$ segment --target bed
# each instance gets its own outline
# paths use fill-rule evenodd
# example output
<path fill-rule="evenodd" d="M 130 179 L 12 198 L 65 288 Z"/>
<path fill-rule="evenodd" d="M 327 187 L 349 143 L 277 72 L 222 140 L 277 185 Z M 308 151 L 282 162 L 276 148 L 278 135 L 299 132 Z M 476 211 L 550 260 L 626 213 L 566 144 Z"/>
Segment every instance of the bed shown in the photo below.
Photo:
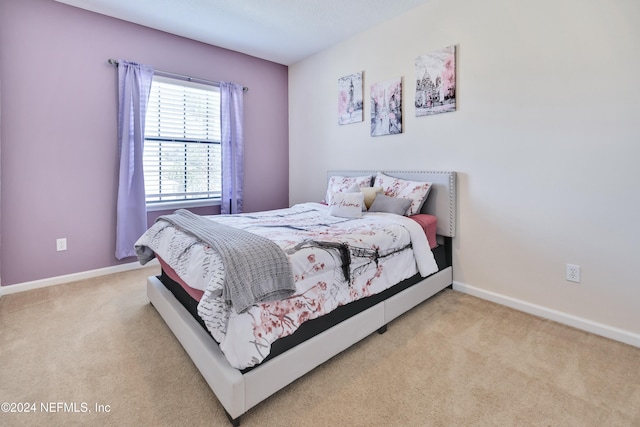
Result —
<path fill-rule="evenodd" d="M 434 216 L 437 220 L 435 227 L 435 242 L 430 242 L 436 271 L 423 276 L 422 270 L 375 294 L 340 307 L 328 314 L 302 324 L 293 333 L 271 343 L 272 351 L 252 366 L 245 367 L 229 360 L 220 347 L 197 313 L 192 296 L 185 295 L 182 284 L 176 282 L 176 275 L 171 266 L 162 260 L 163 270 L 162 275 L 149 277 L 147 281 L 147 294 L 150 301 L 185 349 L 224 408 L 232 425 L 239 425 L 241 415 L 265 399 L 337 354 L 376 331 L 384 332 L 389 322 L 433 295 L 452 284 L 452 239 L 455 235 L 456 201 L 456 172 L 362 171 L 337 170 L 326 173 L 330 189 L 335 177 L 355 178 L 369 175 L 374 177 L 381 176 L 403 181 L 431 183 L 423 206 L 411 206 L 417 213 Z M 332 209 L 336 203 L 328 203 Z M 373 177 L 370 184 L 375 187 Z"/>

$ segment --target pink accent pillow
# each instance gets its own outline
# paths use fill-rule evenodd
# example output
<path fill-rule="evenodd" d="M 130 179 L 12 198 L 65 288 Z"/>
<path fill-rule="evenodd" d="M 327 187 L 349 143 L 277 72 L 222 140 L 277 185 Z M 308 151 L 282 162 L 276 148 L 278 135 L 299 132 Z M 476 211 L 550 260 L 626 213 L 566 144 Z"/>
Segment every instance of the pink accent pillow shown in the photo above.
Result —
<path fill-rule="evenodd" d="M 382 187 L 383 194 L 393 197 L 411 199 L 411 204 L 405 215 L 409 216 L 414 215 L 419 213 L 427 197 L 432 185 L 432 182 L 421 182 L 413 181 L 392 177 L 379 172 L 376 176 L 373 187 Z"/>

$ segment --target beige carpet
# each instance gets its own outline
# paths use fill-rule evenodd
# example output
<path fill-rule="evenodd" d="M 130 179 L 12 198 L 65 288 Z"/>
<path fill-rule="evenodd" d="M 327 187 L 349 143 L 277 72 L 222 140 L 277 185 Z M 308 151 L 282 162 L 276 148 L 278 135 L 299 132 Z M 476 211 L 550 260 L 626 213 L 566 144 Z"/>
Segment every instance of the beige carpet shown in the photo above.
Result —
<path fill-rule="evenodd" d="M 522 313 L 447 289 L 390 324 L 387 333 L 372 335 L 250 410 L 240 421 L 245 426 L 640 426 L 640 349 L 625 345 Z M 9 409 L 19 409 L 35 402 L 35 413 L 0 413 L 0 425 L 102 425 L 125 426 L 229 425 L 222 408 L 181 347 L 145 296 L 145 278 L 157 271 L 150 268 L 0 297 L 0 402 L 16 403 Z"/>

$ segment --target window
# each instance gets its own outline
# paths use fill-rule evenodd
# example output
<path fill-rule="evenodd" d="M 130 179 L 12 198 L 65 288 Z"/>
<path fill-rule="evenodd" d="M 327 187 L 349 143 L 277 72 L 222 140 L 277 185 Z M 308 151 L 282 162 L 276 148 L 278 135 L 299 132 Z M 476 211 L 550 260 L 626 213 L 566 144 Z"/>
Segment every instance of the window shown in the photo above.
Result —
<path fill-rule="evenodd" d="M 143 158 L 147 207 L 149 210 L 190 205 L 211 204 L 212 199 L 219 201 L 221 192 L 220 115 L 220 96 L 219 87 L 154 75 L 146 116 L 144 153 Z"/>

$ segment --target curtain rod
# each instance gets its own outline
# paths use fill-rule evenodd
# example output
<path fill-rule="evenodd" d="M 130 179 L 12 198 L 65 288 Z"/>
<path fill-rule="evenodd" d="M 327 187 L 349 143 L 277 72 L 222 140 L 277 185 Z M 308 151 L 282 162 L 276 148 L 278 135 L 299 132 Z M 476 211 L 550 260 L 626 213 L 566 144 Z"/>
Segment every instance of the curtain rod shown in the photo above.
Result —
<path fill-rule="evenodd" d="M 217 85 L 221 82 L 207 80 L 174 73 L 167 72 L 159 70 L 153 70 L 160 75 L 167 77 L 174 77 L 182 79 L 189 81 L 201 82 L 209 84 Z M 108 63 L 112 65 L 118 66 L 119 62 L 114 59 L 108 59 Z M 243 92 L 248 92 L 249 88 L 247 87 L 243 87 Z"/>

